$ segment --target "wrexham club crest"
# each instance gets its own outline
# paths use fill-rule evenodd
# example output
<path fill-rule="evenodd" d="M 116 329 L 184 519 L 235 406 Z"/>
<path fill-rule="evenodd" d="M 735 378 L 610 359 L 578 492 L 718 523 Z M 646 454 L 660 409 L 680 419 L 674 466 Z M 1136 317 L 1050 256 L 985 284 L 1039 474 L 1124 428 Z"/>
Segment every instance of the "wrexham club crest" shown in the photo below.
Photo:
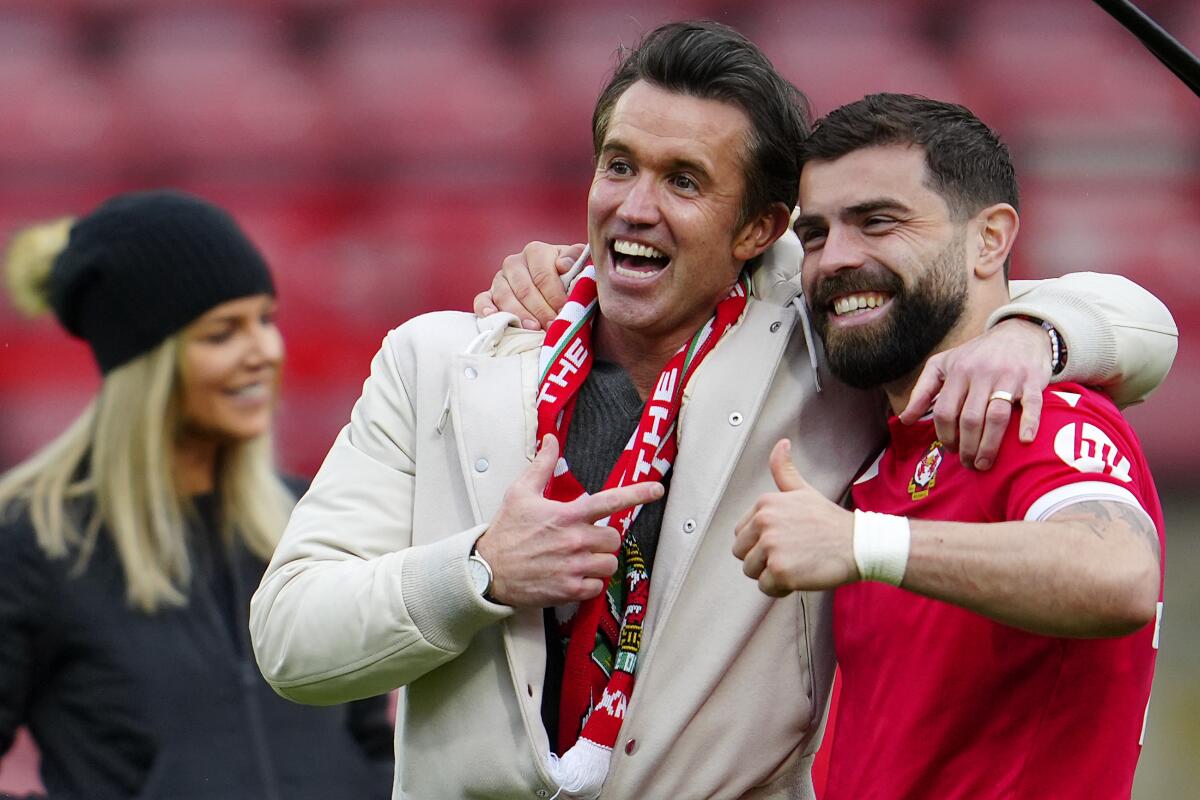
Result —
<path fill-rule="evenodd" d="M 937 472 L 943 460 L 944 445 L 939 440 L 935 440 L 917 464 L 913 477 L 908 486 L 908 491 L 914 501 L 921 500 L 927 497 L 936 484 Z"/>

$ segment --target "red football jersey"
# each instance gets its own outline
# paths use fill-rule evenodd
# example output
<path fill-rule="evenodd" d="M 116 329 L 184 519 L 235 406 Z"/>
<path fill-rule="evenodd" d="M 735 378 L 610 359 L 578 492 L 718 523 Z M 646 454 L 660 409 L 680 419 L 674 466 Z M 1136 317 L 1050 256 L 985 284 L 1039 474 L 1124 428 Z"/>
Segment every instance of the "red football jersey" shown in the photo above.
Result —
<path fill-rule="evenodd" d="M 1041 636 L 1018 630 L 965 610 L 880 583 L 861 582 L 837 589 L 834 605 L 835 644 L 843 682 L 824 800 L 1082 799 L 1129 798 L 1144 729 L 1157 645 L 1157 623 L 1120 638 L 1084 640 Z M 1038 439 L 1027 446 L 1018 441 L 1016 424 L 1009 427 L 995 466 L 985 473 L 968 470 L 938 442 L 931 419 L 907 427 L 892 419 L 890 445 L 853 486 L 853 500 L 860 509 L 924 519 L 969 522 L 1040 520 L 1076 502 L 1101 499 L 1137 505 L 1153 520 L 1163 545 L 1162 515 L 1157 495 L 1135 435 L 1107 397 L 1071 383 L 1047 389 Z"/>

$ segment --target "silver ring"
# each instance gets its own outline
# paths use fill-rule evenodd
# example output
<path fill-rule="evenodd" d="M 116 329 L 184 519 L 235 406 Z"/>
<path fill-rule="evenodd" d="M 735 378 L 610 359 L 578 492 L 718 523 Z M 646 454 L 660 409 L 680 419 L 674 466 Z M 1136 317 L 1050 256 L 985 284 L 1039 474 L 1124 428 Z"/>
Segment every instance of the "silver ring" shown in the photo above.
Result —
<path fill-rule="evenodd" d="M 1013 404 L 1015 399 L 1013 394 L 1007 391 L 1001 390 L 994 390 L 989 397 L 989 402 L 992 400 L 1001 400 L 1010 404 Z"/>

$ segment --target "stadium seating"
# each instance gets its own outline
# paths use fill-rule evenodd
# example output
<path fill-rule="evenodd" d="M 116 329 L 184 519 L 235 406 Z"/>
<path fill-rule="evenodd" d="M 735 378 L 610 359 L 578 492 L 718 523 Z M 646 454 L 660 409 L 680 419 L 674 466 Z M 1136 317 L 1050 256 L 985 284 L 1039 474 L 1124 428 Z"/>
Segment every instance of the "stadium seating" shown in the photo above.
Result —
<path fill-rule="evenodd" d="M 878 2 L 550 0 L 133 0 L 0 0 L 0 172 L 0 231 L 65 212 L 84 212 L 106 193 L 147 185 L 174 184 L 198 191 L 234 209 L 276 267 L 290 352 L 285 454 L 290 463 L 311 467 L 329 442 L 323 414 L 340 421 L 385 330 L 416 313 L 468 304 L 503 256 L 530 239 L 582 239 L 585 191 L 590 172 L 592 106 L 620 43 L 633 44 L 643 31 L 669 18 L 709 15 L 746 31 L 823 112 L 871 90 L 913 91 L 965 102 L 1001 131 L 1012 146 L 1024 181 L 1026 203 L 1018 272 L 1047 275 L 1077 267 L 1130 274 L 1167 297 L 1185 325 L 1200 325 L 1190 273 L 1200 192 L 1200 104 L 1123 30 L 1093 5 L 1069 0 L 894 0 Z M 28 355 L 0 360 L 0 390 L 7 416 L 32 433 L 0 433 L 0 462 L 9 463 L 55 426 L 44 408 L 76 406 L 96 379 L 83 351 L 44 322 L 31 326 L 0 309 L 0 337 Z M 1200 47 L 1200 4 L 1179 0 L 1145 3 L 1192 47 Z M 1158 397 L 1173 398 L 1174 378 Z"/>
<path fill-rule="evenodd" d="M 40 180 L 92 181 L 105 176 L 111 163 L 122 155 L 111 87 L 100 77 L 89 72 L 83 56 L 75 49 L 75 30 L 69 15 L 46 9 L 0 8 L 0 99 L 5 111 L 0 117 L 0 167 L 7 180 L 21 183 Z"/>
<path fill-rule="evenodd" d="M 241 177 L 261 173 L 268 177 L 311 164 L 324 155 L 321 122 L 325 109 L 303 73 L 288 57 L 273 17 L 254 8 L 180 6 L 136 18 L 124 32 L 122 51 L 116 70 L 126 111 L 142 159 L 160 159 L 159 167 L 178 163 L 197 172 L 234 171 Z"/>
<path fill-rule="evenodd" d="M 489 30 L 475 17 L 445 7 L 414 12 L 399 8 L 371 9 L 352 16 L 335 32 L 321 61 L 320 87 L 333 118 L 340 159 L 354 163 L 394 165 L 412 171 L 444 170 L 463 173 L 461 180 L 470 180 L 474 171 L 485 173 L 511 156 L 519 155 L 533 119 L 533 102 L 511 57 L 494 45 Z"/>

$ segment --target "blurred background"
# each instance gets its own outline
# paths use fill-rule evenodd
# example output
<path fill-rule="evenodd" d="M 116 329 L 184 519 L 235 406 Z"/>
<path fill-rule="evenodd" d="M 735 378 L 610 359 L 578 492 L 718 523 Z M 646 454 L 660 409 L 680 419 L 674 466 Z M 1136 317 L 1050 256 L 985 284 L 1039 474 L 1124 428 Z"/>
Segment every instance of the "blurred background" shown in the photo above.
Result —
<path fill-rule="evenodd" d="M 276 270 L 289 357 L 279 432 L 281 462 L 292 472 L 311 476 L 347 415 L 385 331 L 426 310 L 467 307 L 505 257 L 531 239 L 570 242 L 585 238 L 592 104 L 613 65 L 615 49 L 664 20 L 703 16 L 731 24 L 759 43 L 822 113 L 873 90 L 916 92 L 967 104 L 1010 142 L 1023 184 L 1022 233 L 1014 261 L 1014 277 L 1044 277 L 1081 269 L 1126 274 L 1165 299 L 1182 329 L 1179 355 L 1169 380 L 1149 402 L 1130 411 L 1159 482 L 1168 522 L 1168 583 L 1162 647 L 1135 799 L 1194 797 L 1200 778 L 1200 634 L 1190 623 L 1200 609 L 1200 534 L 1198 432 L 1193 403 L 1200 391 L 1200 143 L 1200 103 L 1127 32 L 1087 0 L 724 0 L 462 0 L 453 3 L 371 0 L 0 0 L 0 238 L 26 223 L 87 211 L 114 192 L 171 184 L 231 208 Z M 29 322 L 3 306 L 0 322 L 0 469 L 10 466 L 56 433 L 80 410 L 99 382 L 90 355 L 49 320 Z M 1193 51 L 1200 50 L 1200 4 L 1192 0 L 1144 0 L 1139 4 Z M 24 746 L 0 762 L 0 789 L 34 786 L 34 759 Z"/>

